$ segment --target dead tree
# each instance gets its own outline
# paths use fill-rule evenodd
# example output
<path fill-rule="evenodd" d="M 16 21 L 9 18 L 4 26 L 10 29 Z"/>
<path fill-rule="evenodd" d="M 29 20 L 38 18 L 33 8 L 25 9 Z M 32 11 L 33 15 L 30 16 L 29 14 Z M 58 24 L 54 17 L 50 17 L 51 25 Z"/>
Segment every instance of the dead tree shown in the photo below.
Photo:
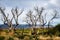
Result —
<path fill-rule="evenodd" d="M 37 6 L 36 8 L 33 9 L 38 13 L 35 15 L 32 13 L 34 12 L 30 10 L 27 14 L 26 21 L 26 23 L 36 26 L 37 24 L 37 22 L 39 22 L 41 26 L 45 26 L 46 22 L 47 23 L 46 19 L 43 19 L 46 17 L 46 13 L 45 16 L 43 15 L 42 14 L 44 10 L 43 6 L 40 10 Z"/>
<path fill-rule="evenodd" d="M 10 19 L 9 20 L 9 15 L 8 13 L 7 19 L 7 23 L 9 27 L 9 30 L 13 29 L 13 23 L 12 25 L 13 17 Z"/>
<path fill-rule="evenodd" d="M 37 19 L 36 15 L 33 15 L 33 11 L 30 10 L 26 15 L 26 20 L 23 20 L 30 25 L 34 26 L 38 25 L 35 23 L 37 23 Z"/>
<path fill-rule="evenodd" d="M 46 17 L 46 13 L 45 15 L 42 15 L 44 10 L 43 6 L 40 10 L 37 6 L 36 8 L 33 9 L 37 12 L 38 18 L 38 22 L 41 24 L 39 25 L 44 27 L 47 22 L 45 18 Z"/>
<path fill-rule="evenodd" d="M 50 22 L 51 24 L 51 20 L 52 21 L 55 19 L 59 18 L 58 13 L 55 9 L 54 12 L 55 13 L 51 16 L 53 16 L 48 22 L 48 29 L 50 25 L 51 26 Z"/>
<path fill-rule="evenodd" d="M 33 15 L 34 22 L 34 26 L 38 26 L 37 25 L 38 18 L 37 15 Z"/>
<path fill-rule="evenodd" d="M 1 17 L 1 21 L 2 20 L 5 25 L 6 23 L 7 18 L 5 12 L 4 11 L 6 10 L 1 8 L 3 7 L 0 7 L 0 11 L 2 15 L 3 19 Z"/>
<path fill-rule="evenodd" d="M 47 18 L 46 14 L 45 14 L 41 16 L 41 25 L 44 29 L 44 27 L 47 23 L 47 21 L 46 16 Z"/>
<path fill-rule="evenodd" d="M 8 25 L 9 29 L 12 29 L 13 26 L 12 25 L 13 16 L 10 20 L 9 18 L 9 14 L 8 13 L 7 17 L 3 9 L 1 7 L 0 10 L 3 18 L 2 19 L 5 25 L 5 23 Z"/>
<path fill-rule="evenodd" d="M 40 25 L 42 25 L 44 27 L 47 24 L 48 25 L 48 28 L 49 28 L 51 21 L 53 21 L 54 19 L 59 18 L 58 14 L 56 10 L 54 10 L 54 15 L 52 15 L 53 17 L 49 21 L 47 20 L 46 19 L 48 15 L 47 15 L 47 13 L 45 15 L 42 15 L 43 14 L 44 8 L 42 7 L 41 10 L 38 7 L 34 8 L 37 13 L 38 16 L 38 20 L 40 22 Z M 48 21 L 48 22 L 47 21 Z M 47 23 L 48 23 L 48 24 Z"/>
<path fill-rule="evenodd" d="M 23 13 L 23 10 L 20 11 L 20 14 L 18 8 L 16 6 L 16 8 L 11 10 L 14 20 L 15 20 L 16 26 L 19 25 L 18 20 L 19 16 Z"/>
<path fill-rule="evenodd" d="M 30 25 L 31 25 L 32 29 L 32 35 L 36 34 L 35 35 L 37 34 L 36 27 L 38 19 L 37 20 L 37 15 L 35 15 L 34 16 L 33 11 L 29 10 L 27 14 L 26 15 L 26 20 L 23 20 Z"/>
<path fill-rule="evenodd" d="M 30 11 L 26 14 L 26 20 L 24 21 L 30 25 L 34 25 L 32 15 L 32 13 L 34 12 Z"/>

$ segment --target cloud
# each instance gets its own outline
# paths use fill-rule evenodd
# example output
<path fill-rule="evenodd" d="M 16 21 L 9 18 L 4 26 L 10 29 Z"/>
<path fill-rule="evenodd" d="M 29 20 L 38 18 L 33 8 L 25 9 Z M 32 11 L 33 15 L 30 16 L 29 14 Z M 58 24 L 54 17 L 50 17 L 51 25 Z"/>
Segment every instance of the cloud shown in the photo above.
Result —
<path fill-rule="evenodd" d="M 50 3 L 56 5 L 56 6 L 60 6 L 60 0 L 50 0 Z"/>
<path fill-rule="evenodd" d="M 31 8 L 35 6 L 45 6 L 46 4 L 47 2 L 48 4 L 48 0 L 4 0 L 6 1 L 2 0 L 0 2 L 0 3 L 6 7 L 6 6 L 9 7 L 16 7 L 17 6 L 21 8 Z"/>
<path fill-rule="evenodd" d="M 53 9 L 57 9 L 59 12 L 60 8 L 59 10 L 60 6 L 60 0 L 1 0 L 0 2 L 0 6 L 2 6 L 6 7 L 6 8 L 5 12 L 11 14 L 10 10 L 12 9 L 10 8 L 15 8 L 17 6 L 19 9 L 22 8 L 26 9 L 23 14 L 19 17 L 19 22 L 24 23 L 22 22 L 23 18 L 23 17 L 27 16 L 25 15 L 27 11 L 25 11 L 31 9 L 36 6 L 40 7 L 44 7 L 48 10 L 49 8 L 49 10 Z M 10 16 L 11 18 L 11 15 Z"/>

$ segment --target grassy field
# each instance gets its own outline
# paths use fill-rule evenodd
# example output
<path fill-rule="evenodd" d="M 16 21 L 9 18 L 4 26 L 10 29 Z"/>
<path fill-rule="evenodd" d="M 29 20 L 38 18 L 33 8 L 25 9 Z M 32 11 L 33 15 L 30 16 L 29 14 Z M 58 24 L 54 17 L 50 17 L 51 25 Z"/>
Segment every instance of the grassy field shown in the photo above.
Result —
<path fill-rule="evenodd" d="M 0 30 L 0 40 L 60 40 L 60 37 L 56 36 L 58 35 L 53 35 L 48 33 L 48 29 L 35 28 L 33 31 L 33 28 L 28 28 L 26 29 L 22 29 L 10 30 L 6 29 Z"/>

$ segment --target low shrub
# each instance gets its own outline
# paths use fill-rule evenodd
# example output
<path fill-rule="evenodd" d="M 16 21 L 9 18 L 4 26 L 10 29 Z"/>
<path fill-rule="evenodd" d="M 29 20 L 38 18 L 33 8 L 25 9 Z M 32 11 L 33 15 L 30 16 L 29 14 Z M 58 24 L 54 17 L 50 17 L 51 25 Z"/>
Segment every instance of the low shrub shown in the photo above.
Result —
<path fill-rule="evenodd" d="M 0 40 L 4 40 L 6 38 L 4 36 L 0 36 Z"/>
<path fill-rule="evenodd" d="M 9 30 L 3 30 L 4 32 L 9 33 Z"/>
<path fill-rule="evenodd" d="M 10 36 L 8 40 L 13 40 L 15 39 L 11 37 Z"/>

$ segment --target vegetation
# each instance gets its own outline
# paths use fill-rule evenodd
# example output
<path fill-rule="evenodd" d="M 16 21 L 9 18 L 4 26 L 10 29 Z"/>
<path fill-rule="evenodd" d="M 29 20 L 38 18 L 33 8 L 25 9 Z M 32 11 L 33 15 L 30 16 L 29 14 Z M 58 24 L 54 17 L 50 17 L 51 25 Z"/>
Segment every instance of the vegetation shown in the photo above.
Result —
<path fill-rule="evenodd" d="M 0 40 L 4 40 L 6 38 L 4 36 L 0 36 Z"/>
<path fill-rule="evenodd" d="M 17 29 L 15 30 L 17 31 L 13 31 L 9 32 L 6 28 L 5 30 L 3 29 L 4 30 L 0 32 L 0 39 L 3 40 L 5 39 L 10 40 L 14 40 L 18 39 L 17 40 L 21 39 L 19 40 L 41 40 L 39 39 L 43 40 L 44 37 L 46 40 L 52 39 L 50 40 L 54 40 L 54 37 L 60 37 L 60 29 L 59 31 L 60 24 L 56 25 L 55 27 L 47 29 L 48 28 L 44 28 L 44 30 L 40 28 L 35 28 L 35 31 L 34 31 L 30 28 L 28 28 L 24 29 L 24 32 L 23 29 Z M 3 36 L 2 34 L 3 31 Z M 41 37 L 42 37 L 42 38 L 41 39 Z M 15 38 L 16 38 L 16 39 L 15 39 Z"/>
<path fill-rule="evenodd" d="M 46 13 L 45 14 L 43 12 L 46 9 L 42 7 L 41 9 L 39 8 L 38 7 L 34 8 L 34 11 L 30 10 L 27 12 L 25 19 L 23 21 L 26 22 L 28 25 L 31 26 L 31 28 L 23 28 L 22 29 L 20 28 L 20 29 L 16 29 L 16 27 L 21 24 L 19 24 L 18 19 L 19 17 L 24 12 L 24 10 L 21 10 L 19 11 L 17 7 L 16 8 L 13 8 L 11 10 L 12 17 L 11 18 L 9 18 L 9 14 L 8 13 L 5 13 L 5 8 L 0 7 L 0 13 L 2 15 L 2 18 L 1 19 L 4 25 L 7 25 L 8 26 L 8 29 L 2 29 L 0 30 L 0 40 L 44 40 L 44 38 L 46 38 L 46 40 L 48 40 L 48 39 L 53 40 L 53 39 L 56 36 L 56 37 L 60 37 L 60 30 L 59 29 L 60 29 L 60 24 L 57 25 L 54 27 L 51 26 L 51 22 L 54 21 L 54 19 L 56 19 L 60 17 L 57 15 L 58 13 L 57 10 L 54 10 L 53 15 L 51 15 L 52 17 L 49 19 L 49 21 L 47 19 L 48 18 L 48 14 Z M 38 24 L 37 23 L 39 22 L 39 28 L 36 28 Z M 13 18 L 15 22 L 15 24 L 13 25 Z M 49 27 L 45 28 L 46 24 Z M 36 14 L 37 15 L 33 14 L 34 12 L 35 11 Z M 50 28 L 50 26 L 52 27 Z M 44 14 L 44 15 L 43 14 Z M 60 39 L 59 39 L 60 40 Z"/>
<path fill-rule="evenodd" d="M 11 37 L 10 36 L 8 40 L 15 40 Z"/>

